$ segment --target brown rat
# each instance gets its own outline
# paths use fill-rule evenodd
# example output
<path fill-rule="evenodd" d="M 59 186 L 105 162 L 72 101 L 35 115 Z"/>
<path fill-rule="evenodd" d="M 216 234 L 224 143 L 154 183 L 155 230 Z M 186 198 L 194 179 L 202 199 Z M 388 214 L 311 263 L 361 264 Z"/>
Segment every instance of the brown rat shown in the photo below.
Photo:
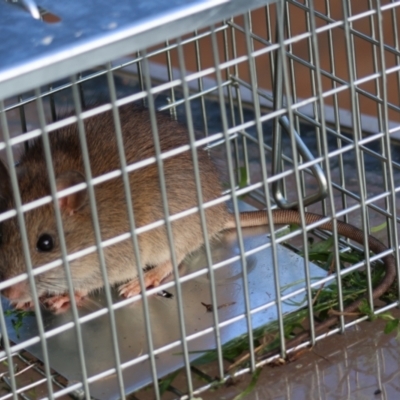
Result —
<path fill-rule="evenodd" d="M 85 181 L 81 148 L 76 124 L 49 134 L 57 191 Z M 41 266 L 62 257 L 52 202 L 24 213 L 30 249 L 30 256 L 34 267 Z M 114 122 L 111 111 L 85 120 L 85 126 L 92 176 L 96 177 L 121 167 L 115 137 Z M 172 215 L 197 206 L 197 198 L 191 151 L 186 151 L 163 160 L 169 211 Z M 122 178 L 118 177 L 94 186 L 100 230 L 103 241 L 130 231 Z M 164 218 L 157 165 L 153 163 L 129 173 L 136 227 L 141 227 Z M 72 194 L 59 200 L 68 254 L 95 245 L 88 195 L 85 190 Z M 129 105 L 119 108 L 127 165 L 155 156 L 150 120 L 148 110 Z M 50 190 L 43 148 L 42 139 L 38 137 L 22 155 L 16 168 L 22 202 L 25 204 L 50 194 Z M 165 225 L 138 235 L 142 268 L 146 268 L 145 277 L 146 287 L 156 286 L 173 271 Z M 132 241 L 129 239 L 103 249 L 110 284 L 120 284 L 119 293 L 125 297 L 130 297 L 140 292 Z M 0 248 L 0 277 L 2 281 L 20 275 L 26 271 L 19 229 L 16 217 L 2 222 L 2 244 Z M 87 294 L 104 286 L 97 251 L 70 262 L 70 268 L 77 302 Z M 67 280 L 62 266 L 35 276 L 38 295 L 46 306 L 55 311 L 63 310 L 69 302 Z M 179 264 L 186 255 L 202 246 L 203 238 L 199 215 L 195 213 L 172 222 L 172 227 L 176 258 Z M 156 114 L 161 151 L 165 152 L 190 143 L 184 127 L 163 114 Z M 206 152 L 199 148 L 197 152 L 203 200 L 207 202 L 220 197 L 221 186 L 213 163 Z M 225 204 L 221 203 L 205 209 L 209 240 L 222 231 L 235 227 L 235 219 L 228 212 Z M 16 308 L 31 307 L 32 301 L 28 281 L 26 280 L 3 290 L 4 294 Z M 0 198 L 7 209 L 15 208 L 7 170 L 0 161 Z M 395 278 L 395 264 L 393 256 L 384 256 L 386 271 L 384 279 L 374 290 L 374 299 L 383 294 Z M 242 227 L 268 224 L 267 212 L 262 211 L 241 214 Z M 337 220 L 338 233 L 363 245 L 363 231 Z M 274 224 L 301 223 L 299 212 L 279 210 L 273 212 Z M 377 253 L 387 250 L 381 242 L 370 236 L 369 241 L 370 250 Z M 322 216 L 306 213 L 306 224 L 320 220 Z M 320 225 L 321 229 L 332 230 L 332 222 Z M 352 311 L 358 307 L 360 299 L 345 310 Z M 321 329 L 333 324 L 329 324 L 321 324 Z"/>

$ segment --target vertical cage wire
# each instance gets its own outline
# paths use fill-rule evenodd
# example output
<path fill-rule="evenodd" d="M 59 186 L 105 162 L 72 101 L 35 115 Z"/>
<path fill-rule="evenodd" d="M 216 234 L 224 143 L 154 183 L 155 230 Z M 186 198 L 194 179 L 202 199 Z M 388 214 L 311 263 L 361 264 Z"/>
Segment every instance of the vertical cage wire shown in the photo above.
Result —
<path fill-rule="evenodd" d="M 14 199 L 16 204 L 16 211 L 20 228 L 24 257 L 28 273 L 29 286 L 33 297 L 34 309 L 37 311 L 36 318 L 38 325 L 39 335 L 39 339 L 42 347 L 47 383 L 48 392 L 50 396 L 53 394 L 53 389 L 51 383 L 51 378 L 49 358 L 42 316 L 40 313 L 40 306 L 32 271 L 33 269 L 29 249 L 28 238 L 23 218 L 21 198 L 15 169 L 11 168 L 10 171 L 11 184 L 14 195 Z M 14 158 L 10 144 L 10 138 L 6 116 L 4 112 L 4 102 L 0 100 L 0 110 L 2 110 L 0 115 L 7 156 L 8 164 L 13 166 L 14 162 Z M 11 383 L 12 389 L 16 389 L 15 382 L 12 377 Z"/>
<path fill-rule="evenodd" d="M 397 217 L 395 187 L 392 165 L 393 165 L 392 161 L 390 143 L 390 139 L 388 127 L 388 113 L 387 90 L 387 80 L 385 64 L 382 22 L 381 8 L 380 1 L 377 3 L 378 21 L 379 43 L 380 62 L 382 69 L 382 74 L 381 83 L 383 98 L 383 122 L 382 126 L 384 134 L 384 154 L 386 154 L 386 162 L 384 171 L 388 173 L 390 196 L 386 203 L 388 206 L 392 217 L 389 222 L 389 242 L 394 248 L 394 252 L 398 261 L 399 258 L 398 233 L 396 226 Z M 397 275 L 397 280 L 399 283 L 399 272 Z M 385 189 L 386 187 L 386 179 L 385 181 Z"/>
<path fill-rule="evenodd" d="M 244 298 L 246 314 L 246 320 L 249 336 L 248 340 L 251 351 L 251 356 L 250 360 L 251 366 L 251 370 L 254 371 L 255 367 L 254 346 L 252 334 L 252 325 L 250 311 L 251 308 L 249 302 L 249 291 L 247 283 L 247 263 L 244 252 L 243 239 L 240 227 L 238 202 L 237 195 L 235 191 L 235 181 L 233 171 L 234 171 L 233 162 L 231 154 L 231 142 L 228 135 L 228 125 L 226 109 L 224 101 L 224 96 L 221 85 L 222 81 L 221 71 L 219 65 L 220 63 L 219 58 L 218 47 L 215 32 L 212 28 L 211 34 L 214 65 L 218 86 L 219 103 L 222 122 L 222 128 L 225 139 L 230 189 L 231 189 L 231 197 L 237 230 L 241 261 L 243 270 L 242 271 L 242 276 L 244 287 Z"/>
<path fill-rule="evenodd" d="M 73 315 L 76 334 L 76 338 L 79 354 L 79 358 L 83 379 L 83 385 L 85 393 L 85 398 L 90 399 L 90 389 L 87 381 L 88 377 L 84 356 L 84 349 L 82 339 L 82 334 L 81 327 L 78 320 L 78 314 L 77 307 L 74 296 L 74 290 L 69 265 L 67 258 L 67 251 L 61 216 L 61 214 L 58 206 L 56 180 L 54 173 L 49 139 L 45 119 L 43 103 L 41 98 L 39 90 L 36 90 L 36 96 L 38 97 L 37 104 L 42 133 L 42 138 L 45 151 L 46 164 L 50 180 L 51 193 L 53 201 L 56 218 L 56 222 L 62 255 L 62 261 L 66 272 L 68 287 L 71 303 L 71 307 Z"/>
<path fill-rule="evenodd" d="M 159 174 L 159 180 L 162 197 L 163 209 L 167 231 L 167 234 L 170 251 L 171 259 L 176 286 L 180 328 L 181 340 L 181 344 L 183 351 L 184 362 L 187 379 L 187 390 L 190 396 L 192 396 L 193 390 L 193 384 L 190 372 L 190 366 L 188 348 L 186 340 L 185 341 L 186 335 L 182 302 L 183 300 L 180 282 L 179 281 L 179 275 L 177 259 L 174 249 L 174 242 L 170 217 L 168 206 L 168 203 L 165 178 L 163 170 L 163 162 L 161 158 L 161 150 L 158 135 L 158 128 L 156 124 L 156 111 L 154 102 L 154 98 L 151 94 L 151 84 L 147 57 L 144 58 L 145 76 L 145 84 L 148 95 L 149 107 L 156 158 L 156 162 Z"/>
<path fill-rule="evenodd" d="M 107 77 L 108 86 L 110 91 L 110 96 L 114 121 L 116 129 L 116 136 L 118 147 L 118 152 L 121 163 L 121 168 L 124 184 L 125 199 L 127 204 L 127 209 L 132 240 L 137 265 L 141 265 L 138 238 L 136 232 L 135 218 L 134 216 L 132 200 L 130 195 L 131 191 L 127 169 L 127 164 L 124 150 L 121 126 L 118 109 L 116 105 L 117 98 L 114 80 L 111 70 L 111 66 L 109 63 Z M 154 354 L 154 346 L 152 338 L 152 332 L 151 323 L 149 317 L 149 309 L 147 296 L 142 296 L 144 318 L 145 320 L 148 347 L 148 351 L 151 367 L 151 372 L 154 384 L 153 386 L 156 399 L 160 399 L 159 387 L 154 383 L 157 382 L 157 373 L 156 362 Z M 145 289 L 145 284 L 142 270 L 138 268 L 138 274 L 140 286 L 143 292 Z"/>
<path fill-rule="evenodd" d="M 294 123 L 293 114 L 291 106 L 292 105 L 290 89 L 288 84 L 289 80 L 287 61 L 283 43 L 284 39 L 284 29 L 285 11 L 284 6 L 278 3 L 277 6 L 277 39 L 280 46 L 277 56 L 275 70 L 275 84 L 280 86 L 286 98 L 286 104 L 290 131 L 292 131 L 294 127 Z M 314 315 L 312 305 L 312 300 L 308 260 L 307 233 L 303 229 L 302 234 L 301 233 L 304 252 L 304 269 L 306 278 L 307 286 L 308 309 L 310 321 L 313 321 Z M 301 188 L 300 173 L 298 167 L 298 161 L 296 157 L 293 157 L 293 162 L 294 174 L 296 178 L 296 187 L 301 225 L 305 227 L 305 218 L 303 204 L 303 200 Z M 315 325 L 310 323 L 310 334 L 312 343 L 315 343 Z M 296 144 L 294 136 L 291 135 L 290 140 L 292 153 L 296 155 Z M 276 119 L 274 123 L 275 129 L 279 129 L 279 125 Z M 276 97 L 280 89 L 279 88 L 274 93 Z M 278 107 L 282 107 L 282 103 L 277 103 Z M 283 352 L 285 349 L 283 346 Z"/>
<path fill-rule="evenodd" d="M 125 398 L 124 383 L 121 368 L 121 362 L 119 350 L 114 311 L 112 307 L 112 302 L 110 288 L 108 283 L 108 279 L 104 254 L 103 249 L 96 203 L 94 190 L 92 182 L 92 176 L 88 150 L 85 134 L 85 129 L 83 121 L 81 117 L 82 110 L 81 99 L 81 93 L 77 84 L 77 78 L 72 75 L 72 90 L 75 108 L 77 115 L 78 130 L 81 147 L 85 173 L 87 181 L 87 188 L 89 197 L 90 207 L 94 231 L 96 244 L 100 265 L 103 281 L 105 285 L 105 291 L 112 335 L 113 349 L 115 360 L 115 369 L 117 374 L 119 390 L 122 398 Z"/>
<path fill-rule="evenodd" d="M 316 84 L 313 88 L 313 93 L 317 93 L 318 100 L 316 103 L 316 107 L 314 110 L 316 118 L 318 116 L 320 117 L 315 120 L 320 120 L 321 128 L 317 130 L 318 137 L 322 136 L 320 141 L 318 143 L 319 154 L 329 154 L 328 146 L 325 134 L 326 130 L 326 123 L 323 112 L 324 108 L 324 101 L 322 95 L 322 87 L 320 61 L 320 57 L 318 51 L 318 42 L 316 32 L 316 27 L 314 1 L 310 0 L 310 17 L 308 21 L 312 35 L 311 40 L 310 53 L 314 55 Z M 334 199 L 332 191 L 328 185 L 328 195 L 329 199 L 333 225 L 333 231 L 332 229 L 334 248 L 334 262 L 336 266 L 340 266 L 339 248 L 339 244 L 336 217 L 335 212 L 336 214 Z M 337 274 L 337 280 L 339 296 L 339 306 L 340 310 L 344 310 L 341 274 Z M 323 166 L 328 182 L 332 182 L 332 178 L 327 157 L 323 157 L 324 164 Z M 344 319 L 342 316 L 340 320 L 342 330 L 344 330 Z M 323 201 L 323 209 L 326 210 L 325 201 Z"/>
<path fill-rule="evenodd" d="M 213 265 L 210 244 L 208 240 L 207 227 L 204 205 L 199 173 L 200 169 L 197 154 L 197 150 L 195 146 L 195 135 L 193 127 L 193 121 L 189 101 L 188 102 L 189 92 L 186 80 L 186 69 L 184 59 L 183 49 L 179 39 L 178 42 L 178 54 L 180 71 L 182 78 L 182 86 L 185 103 L 185 110 L 188 127 L 188 131 L 192 157 L 194 168 L 197 198 L 202 230 L 205 246 L 207 260 L 207 264 L 209 267 L 209 274 L 211 297 L 213 308 L 218 310 L 218 306 L 216 292 L 216 284 L 214 272 L 211 266 Z M 214 313 L 213 318 L 214 324 L 213 328 L 217 347 L 218 365 L 219 376 L 224 376 L 223 362 L 222 345 L 220 335 L 218 314 Z"/>

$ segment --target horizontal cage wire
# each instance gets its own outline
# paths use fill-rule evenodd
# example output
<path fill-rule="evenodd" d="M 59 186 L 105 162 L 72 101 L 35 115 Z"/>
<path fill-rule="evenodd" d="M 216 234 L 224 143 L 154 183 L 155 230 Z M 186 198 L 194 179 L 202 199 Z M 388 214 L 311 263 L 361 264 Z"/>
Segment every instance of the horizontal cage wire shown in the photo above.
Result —
<path fill-rule="evenodd" d="M 284 397 L 325 398 L 350 396 L 353 379 L 348 362 L 355 349 L 338 340 L 338 333 L 374 350 L 375 363 L 357 377 L 368 382 L 368 372 L 379 377 L 379 389 L 388 399 L 398 393 L 389 379 L 398 364 L 387 355 L 396 347 L 388 337 L 385 350 L 371 338 L 354 338 L 363 320 L 377 320 L 369 329 L 398 333 L 398 233 L 396 196 L 399 186 L 400 91 L 399 2 L 306 0 L 190 1 L 172 0 L 166 4 L 122 1 L 113 8 L 103 0 L 96 0 L 98 15 L 86 5 L 57 5 L 49 1 L 6 1 L 0 4 L 0 28 L 8 56 L 0 70 L 0 281 L 1 378 L 0 399 L 72 398 L 79 399 L 174 399 L 215 398 L 215 390 L 225 385 L 226 399 L 254 390 L 262 366 L 278 366 L 309 356 L 307 347 L 325 343 L 326 355 L 335 359 L 328 381 L 319 359 L 310 358 L 301 383 L 288 364 L 277 373 L 262 369 L 269 388 L 260 390 L 262 398 Z M 251 383 L 240 381 L 250 371 Z M 344 363 L 334 357 L 344 353 Z"/>

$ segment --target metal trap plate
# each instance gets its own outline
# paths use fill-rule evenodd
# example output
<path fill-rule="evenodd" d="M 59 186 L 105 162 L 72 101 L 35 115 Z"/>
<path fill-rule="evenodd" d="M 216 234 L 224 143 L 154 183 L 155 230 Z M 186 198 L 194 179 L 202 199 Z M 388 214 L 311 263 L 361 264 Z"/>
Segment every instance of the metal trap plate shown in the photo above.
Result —
<path fill-rule="evenodd" d="M 219 323 L 224 325 L 220 330 L 222 344 L 247 332 L 247 322 L 245 318 L 237 318 L 245 313 L 245 298 L 243 288 L 241 261 L 237 261 L 215 270 L 216 287 Z M 188 346 L 190 351 L 214 349 L 216 345 L 214 332 L 208 328 L 213 327 L 213 315 L 200 303 L 211 304 L 210 280 L 207 273 L 196 278 L 182 283 L 183 305 L 186 334 L 190 336 L 207 329 L 208 333 L 189 341 Z M 101 316 L 81 324 L 86 366 L 89 378 L 115 367 L 109 315 L 106 313 Z M 125 363 L 143 355 L 148 351 L 142 304 L 140 301 L 116 310 L 115 315 L 121 361 Z M 154 348 L 158 349 L 180 339 L 180 333 L 177 300 L 175 287 L 169 290 L 174 298 L 166 298 L 155 295 L 149 298 L 149 306 Z M 268 248 L 247 257 L 249 300 L 252 311 L 276 299 L 275 292 L 271 249 Z M 66 330 L 62 330 L 47 340 L 51 367 L 71 382 L 82 381 L 75 329 L 71 326 Z M 304 278 L 304 260 L 284 247 L 278 246 L 277 251 L 282 294 L 286 295 L 305 287 Z M 128 394 L 151 382 L 150 362 L 146 360 L 138 363 L 132 363 L 123 370 L 124 387 Z M 212 246 L 212 253 L 214 264 L 240 254 L 236 233 L 230 231 L 222 236 L 219 241 Z M 183 366 L 182 349 L 179 345 L 156 356 L 157 373 L 160 378 Z M 120 398 L 116 374 L 111 374 L 90 384 L 91 396 L 97 399 L 115 399 Z M 6 318 L 10 339 L 18 343 L 38 335 L 35 316 L 25 318 L 17 334 L 11 323 L 11 317 Z M 246 251 L 262 246 L 268 241 L 266 227 L 243 229 L 244 246 Z M 205 250 L 200 250 L 186 260 L 181 267 L 181 276 L 206 268 Z M 104 293 L 90 296 L 79 310 L 80 317 L 84 317 L 107 306 Z M 58 316 L 42 311 L 46 332 L 58 328 L 74 320 L 70 311 Z M 252 314 L 252 325 L 254 329 L 277 319 L 277 312 L 275 304 Z M 303 292 L 284 302 L 282 311 L 286 314 L 305 306 L 305 293 Z M 324 277 L 327 272 L 310 263 L 310 274 L 313 280 Z M 43 359 L 40 343 L 26 349 L 39 359 Z M 114 304 L 121 301 L 114 290 L 113 295 Z M 202 353 L 192 353 L 191 360 L 200 357 Z M 3 304 L 7 310 L 7 303 L 3 298 Z M 231 320 L 232 324 L 225 324 Z"/>

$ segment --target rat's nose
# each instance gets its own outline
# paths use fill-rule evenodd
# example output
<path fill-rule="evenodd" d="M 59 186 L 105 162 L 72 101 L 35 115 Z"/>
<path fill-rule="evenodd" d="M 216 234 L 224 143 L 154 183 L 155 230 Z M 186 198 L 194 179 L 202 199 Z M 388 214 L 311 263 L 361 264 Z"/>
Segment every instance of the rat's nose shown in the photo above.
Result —
<path fill-rule="evenodd" d="M 9 300 L 13 302 L 18 301 L 22 298 L 25 298 L 27 294 L 28 288 L 27 283 L 25 282 L 20 282 L 16 284 L 6 288 L 2 290 L 2 294 Z"/>

